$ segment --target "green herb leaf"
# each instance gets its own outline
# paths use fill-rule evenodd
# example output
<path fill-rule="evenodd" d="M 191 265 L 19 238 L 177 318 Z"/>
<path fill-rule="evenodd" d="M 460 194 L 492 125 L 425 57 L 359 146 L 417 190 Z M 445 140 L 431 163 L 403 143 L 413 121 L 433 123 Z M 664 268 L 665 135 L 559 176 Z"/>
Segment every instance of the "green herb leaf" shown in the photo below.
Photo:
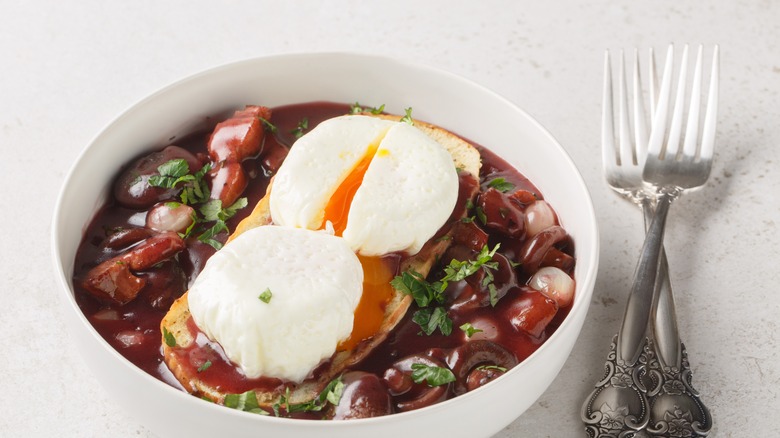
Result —
<path fill-rule="evenodd" d="M 185 175 L 182 179 L 187 181 L 181 194 L 180 197 L 183 203 L 190 205 L 205 202 L 210 198 L 210 190 L 207 183 L 204 178 L 206 174 L 210 171 L 212 167 L 211 163 L 207 163 L 197 172 L 189 178 L 191 175 Z"/>
<path fill-rule="evenodd" d="M 391 285 L 400 292 L 411 296 L 420 309 L 413 314 L 413 321 L 421 327 L 422 333 L 430 335 L 438 329 L 445 335 L 449 335 L 452 330 L 452 321 L 449 317 L 445 308 L 440 306 L 429 307 L 433 304 L 444 304 L 445 300 L 444 292 L 450 281 L 460 281 L 482 269 L 486 270 L 483 280 L 483 286 L 489 289 L 491 303 L 494 307 L 498 300 L 498 293 L 493 283 L 494 277 L 491 271 L 498 268 L 498 263 L 491 260 L 501 245 L 497 244 L 492 250 L 486 244 L 474 260 L 460 261 L 453 259 L 444 269 L 445 276 L 439 281 L 432 283 L 428 282 L 422 275 L 412 270 L 404 272 L 391 281 Z"/>
<path fill-rule="evenodd" d="M 500 247 L 499 243 L 491 250 L 486 244 L 474 260 L 468 260 L 464 261 L 452 260 L 447 267 L 444 268 L 445 276 L 442 280 L 443 282 L 454 281 L 460 281 L 475 273 L 484 266 L 497 270 L 498 264 L 490 261 Z"/>
<path fill-rule="evenodd" d="M 215 199 L 207 202 L 200 207 L 199 210 L 205 221 L 217 221 L 219 218 L 219 213 L 222 211 L 221 200 Z"/>
<path fill-rule="evenodd" d="M 491 281 L 487 286 L 488 288 L 491 307 L 495 307 L 499 300 L 497 288 L 495 286 Z"/>
<path fill-rule="evenodd" d="M 193 175 L 189 173 L 189 167 L 185 159 L 173 159 L 157 167 L 160 175 L 152 175 L 148 181 L 151 186 L 170 189 L 182 185 L 182 190 L 180 197 L 182 203 L 190 205 L 206 201 L 210 195 L 209 187 L 204 180 L 204 176 L 211 168 L 210 162 Z"/>
<path fill-rule="evenodd" d="M 405 109 L 405 114 L 400 120 L 400 122 L 404 122 L 409 124 L 413 126 L 414 122 L 412 116 L 412 107 L 410 107 Z"/>
<path fill-rule="evenodd" d="M 177 346 L 177 343 L 175 338 L 173 334 L 166 329 L 168 328 L 163 327 L 163 334 L 164 340 L 167 346 L 172 347 L 172 348 Z"/>
<path fill-rule="evenodd" d="M 446 368 L 431 366 L 420 363 L 411 364 L 412 372 L 411 377 L 414 383 L 420 383 L 424 381 L 431 387 L 444 385 L 456 381 L 455 377 L 452 371 Z"/>
<path fill-rule="evenodd" d="M 496 189 L 503 193 L 505 193 L 514 189 L 515 185 L 506 181 L 504 177 L 500 177 L 492 180 L 488 183 L 488 187 L 491 187 Z"/>
<path fill-rule="evenodd" d="M 184 239 L 188 238 L 191 235 L 192 231 L 195 227 L 195 226 L 198 222 L 198 218 L 197 213 L 193 210 L 191 213 L 191 222 L 190 224 L 183 233 L 177 233 Z"/>
<path fill-rule="evenodd" d="M 227 226 L 223 220 L 217 220 L 214 225 L 199 236 L 198 235 L 198 240 L 204 243 L 206 243 L 218 250 L 222 248 L 223 244 L 214 238 L 218 234 L 223 231 L 229 231 Z"/>
<path fill-rule="evenodd" d="M 422 275 L 412 270 L 403 273 L 392 280 L 390 284 L 397 290 L 407 295 L 411 295 L 419 307 L 427 307 L 433 301 L 437 301 L 443 298 L 438 290 L 425 280 Z"/>
<path fill-rule="evenodd" d="M 420 309 L 413 314 L 413 321 L 419 325 L 423 333 L 430 336 L 437 329 L 446 336 L 450 335 L 452 330 L 452 321 L 449 317 L 444 307 L 439 306 L 434 308 L 428 307 Z"/>
<path fill-rule="evenodd" d="M 268 415 L 270 414 L 261 408 L 258 403 L 256 394 L 254 390 L 250 390 L 240 394 L 226 394 L 224 401 L 224 405 L 227 407 L 247 412 L 263 415 Z"/>
<path fill-rule="evenodd" d="M 265 303 L 269 303 L 272 297 L 272 293 L 270 289 L 271 288 L 266 288 L 259 296 L 258 298 Z"/>
<path fill-rule="evenodd" d="M 217 235 L 222 232 L 230 232 L 225 222 L 235 215 L 237 211 L 247 206 L 247 198 L 242 197 L 230 206 L 226 208 L 222 208 L 221 200 L 212 200 L 202 205 L 200 211 L 203 216 L 205 221 L 215 221 L 214 225 L 205 231 L 197 238 L 202 242 L 206 243 L 218 250 L 222 248 L 223 244 L 214 238 Z"/>
<path fill-rule="evenodd" d="M 207 360 L 207 361 L 197 368 L 197 372 L 199 373 L 204 371 L 211 367 L 212 363 L 210 360 Z"/>
<path fill-rule="evenodd" d="M 202 205 L 199 210 L 206 221 L 226 221 L 235 215 L 237 211 L 247 206 L 248 203 L 247 198 L 243 197 L 237 200 L 230 206 L 226 208 L 222 208 L 221 200 L 217 199 L 211 200 Z"/>
<path fill-rule="evenodd" d="M 189 173 L 189 165 L 185 159 L 172 159 L 167 162 L 160 165 L 157 169 L 161 176 L 165 176 L 172 177 L 176 178 L 181 177 Z"/>
<path fill-rule="evenodd" d="M 308 128 L 308 118 L 304 117 L 299 122 L 296 128 L 290 132 L 296 137 L 294 138 L 300 138 Z"/>
<path fill-rule="evenodd" d="M 477 206 L 475 210 L 476 217 L 477 217 L 482 225 L 486 225 L 487 219 L 486 215 L 484 211 L 481 207 Z"/>
<path fill-rule="evenodd" d="M 479 332 L 483 332 L 483 330 L 475 328 L 471 323 L 468 322 L 463 324 L 459 327 L 466 335 L 468 339 L 469 338 L 474 335 L 474 334 Z"/>
<path fill-rule="evenodd" d="M 376 115 L 383 113 L 386 106 L 383 104 L 378 107 L 363 107 L 358 103 L 360 102 L 356 102 L 350 106 L 350 114 L 357 114 L 369 112 L 370 113 Z"/>
<path fill-rule="evenodd" d="M 310 401 L 302 403 L 294 404 L 289 403 L 290 393 L 289 388 L 287 388 L 285 394 L 281 396 L 280 401 L 274 404 L 272 408 L 276 416 L 280 416 L 281 409 L 284 408 L 288 414 L 298 412 L 317 412 L 327 407 L 328 403 L 337 405 L 342 397 L 345 386 L 342 380 L 341 375 L 330 382 L 317 397 Z"/>
<path fill-rule="evenodd" d="M 272 133 L 276 133 L 278 130 L 278 128 L 268 120 L 262 117 L 258 117 L 264 126 L 264 128 L 268 130 Z"/>
<path fill-rule="evenodd" d="M 326 402 L 328 402 L 334 405 L 338 405 L 343 394 L 344 389 L 345 385 L 340 377 L 330 382 L 328 386 L 321 392 L 318 398 L 319 402 L 323 404 Z"/>
<path fill-rule="evenodd" d="M 247 197 L 243 197 L 238 199 L 230 206 L 226 208 L 221 211 L 221 220 L 227 220 L 231 218 L 236 214 L 238 210 L 245 208 L 248 204 Z"/>

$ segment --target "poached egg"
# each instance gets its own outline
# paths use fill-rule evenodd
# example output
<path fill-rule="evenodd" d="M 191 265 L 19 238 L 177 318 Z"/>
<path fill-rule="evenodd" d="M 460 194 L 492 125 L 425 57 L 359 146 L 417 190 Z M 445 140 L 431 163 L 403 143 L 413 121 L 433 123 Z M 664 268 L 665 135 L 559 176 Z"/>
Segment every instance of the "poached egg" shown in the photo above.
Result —
<path fill-rule="evenodd" d="M 410 124 L 366 116 L 350 115 L 326 120 L 296 141 L 276 174 L 270 194 L 269 208 L 274 225 L 263 226 L 243 232 L 210 259 L 189 293 L 189 306 L 196 324 L 211 339 L 221 344 L 227 356 L 249 377 L 274 377 L 301 382 L 314 368 L 338 350 L 348 350 L 377 333 L 384 318 L 384 309 L 394 292 L 390 283 L 395 273 L 381 257 L 397 251 L 415 255 L 448 219 L 458 199 L 458 177 L 451 157 L 444 147 Z M 273 296 L 268 303 L 258 298 L 267 288 Z"/>
<path fill-rule="evenodd" d="M 195 323 L 210 339 L 218 341 L 229 358 L 241 368 L 247 377 L 273 377 L 300 382 L 323 360 L 331 356 L 339 343 L 351 334 L 353 326 L 353 314 L 363 292 L 363 270 L 358 258 L 343 239 L 321 232 L 270 225 L 251 229 L 238 236 L 210 258 L 188 293 L 188 304 Z"/>
<path fill-rule="evenodd" d="M 270 208 L 273 222 L 280 225 L 312 229 L 325 229 L 330 221 L 336 234 L 342 236 L 354 251 L 365 256 L 377 256 L 402 251 L 412 255 L 417 253 L 422 247 L 448 219 L 456 203 L 458 194 L 458 177 L 450 154 L 438 143 L 410 124 L 360 115 L 352 115 L 333 118 L 323 122 L 296 142 L 276 175 L 270 197 Z"/>

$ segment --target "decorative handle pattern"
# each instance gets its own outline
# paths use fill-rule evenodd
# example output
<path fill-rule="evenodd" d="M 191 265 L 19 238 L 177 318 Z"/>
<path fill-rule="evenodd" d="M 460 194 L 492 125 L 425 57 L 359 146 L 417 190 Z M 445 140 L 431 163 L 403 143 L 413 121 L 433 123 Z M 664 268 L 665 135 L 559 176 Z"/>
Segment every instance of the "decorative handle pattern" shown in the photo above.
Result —
<path fill-rule="evenodd" d="M 680 366 L 668 366 L 661 363 L 653 353 L 654 349 L 650 341 L 646 357 L 648 361 L 647 366 L 647 377 L 651 383 L 647 384 L 647 396 L 650 402 L 650 421 L 646 430 L 648 437 L 704 437 L 708 435 L 712 427 L 712 419 L 708 408 L 701 402 L 699 392 L 692 386 L 692 374 L 684 345 L 680 343 Z"/>
<path fill-rule="evenodd" d="M 646 395 L 647 371 L 647 362 L 646 355 L 649 351 L 646 343 L 638 361 L 632 364 L 621 359 L 617 351 L 617 334 L 612 341 L 605 365 L 605 375 L 595 386 L 582 408 L 581 417 L 590 438 L 627 438 L 640 437 L 650 420 L 650 413 L 648 400 Z"/>
<path fill-rule="evenodd" d="M 685 348 L 681 345 L 681 367 L 664 366 L 659 361 L 652 341 L 646 339 L 637 363 L 631 365 L 619 359 L 617 352 L 617 335 L 612 341 L 605 365 L 605 375 L 596 385 L 582 408 L 581 417 L 589 438 L 690 438 L 707 437 L 712 427 L 712 420 L 708 409 L 700 400 L 698 392 L 692 386 L 692 376 Z"/>

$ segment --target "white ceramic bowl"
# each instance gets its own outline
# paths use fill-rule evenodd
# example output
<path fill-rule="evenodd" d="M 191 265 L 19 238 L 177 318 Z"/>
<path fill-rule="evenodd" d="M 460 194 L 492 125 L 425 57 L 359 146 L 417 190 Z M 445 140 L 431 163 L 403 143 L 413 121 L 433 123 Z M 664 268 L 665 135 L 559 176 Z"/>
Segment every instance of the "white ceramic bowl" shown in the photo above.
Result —
<path fill-rule="evenodd" d="M 460 77 L 437 70 L 374 56 L 323 53 L 288 55 L 247 60 L 203 72 L 170 85 L 137 103 L 107 126 L 81 154 L 68 176 L 56 206 L 53 228 L 53 257 L 71 337 L 98 380 L 125 410 L 159 435 L 188 437 L 227 436 L 236 437 L 285 436 L 394 437 L 417 436 L 475 437 L 493 435 L 527 409 L 545 390 L 562 368 L 581 330 L 591 298 L 598 262 L 598 239 L 595 215 L 585 184 L 566 152 L 542 126 L 513 104 L 490 91 Z M 577 285 L 575 300 L 566 320 L 539 350 L 501 378 L 473 392 L 421 410 L 372 419 L 321 422 L 266 417 L 217 406 L 174 389 L 137 368 L 105 342 L 80 311 L 74 299 L 72 276 L 75 253 L 86 226 L 99 206 L 105 201 L 112 179 L 122 165 L 141 153 L 168 144 L 168 139 L 190 132 L 203 118 L 251 103 L 272 106 L 311 101 L 385 103 L 387 112 L 403 114 L 403 108 L 413 106 L 415 117 L 441 126 L 488 147 L 517 168 L 534 183 L 555 208 L 563 224 L 575 241 L 577 262 L 575 274 Z"/>

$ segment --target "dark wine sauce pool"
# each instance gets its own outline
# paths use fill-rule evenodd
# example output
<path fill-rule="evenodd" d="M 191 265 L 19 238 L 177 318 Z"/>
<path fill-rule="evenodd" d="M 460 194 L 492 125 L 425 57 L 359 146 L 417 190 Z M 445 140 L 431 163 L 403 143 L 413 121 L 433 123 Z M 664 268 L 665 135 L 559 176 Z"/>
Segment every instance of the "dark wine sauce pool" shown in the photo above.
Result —
<path fill-rule="evenodd" d="M 149 284 L 182 282 L 181 291 L 170 297 L 148 285 L 136 299 L 123 306 L 100 302 L 78 286 L 78 282 L 92 267 L 119 254 L 104 247 L 104 241 L 115 230 L 144 226 L 147 212 L 125 208 L 110 199 L 96 214 L 86 231 L 75 258 L 74 281 L 77 303 L 92 325 L 106 341 L 128 360 L 149 374 L 175 387 L 183 389 L 162 360 L 160 323 L 172 301 L 191 285 L 215 249 L 193 238 L 187 239 L 187 247 L 171 261 L 164 262 L 153 271 L 138 274 L 146 277 Z M 541 335 L 534 337 L 513 329 L 508 321 L 497 316 L 505 312 L 510 300 L 504 299 L 495 306 L 478 308 L 465 315 L 453 313 L 453 333 L 449 337 L 437 332 L 430 336 L 420 335 L 420 328 L 411 318 L 417 306 L 413 305 L 406 316 L 382 344 L 360 363 L 350 369 L 382 375 L 396 361 L 407 356 L 425 354 L 444 359 L 450 351 L 466 343 L 458 327 L 465 322 L 482 318 L 496 325 L 496 336 L 490 339 L 510 349 L 520 362 L 534 352 L 557 328 L 568 313 L 569 307 L 560 309 Z M 232 231 L 264 195 L 271 176 L 297 137 L 294 133 L 300 121 L 306 117 L 309 130 L 324 120 L 349 113 L 349 105 L 321 102 L 274 107 L 271 123 L 278 128 L 274 134 L 266 135 L 263 151 L 258 158 L 245 160 L 242 164 L 251 180 L 244 194 L 249 205 L 227 222 Z M 185 350 L 190 359 L 181 362 L 195 369 L 210 361 L 209 381 L 228 393 L 239 393 L 252 389 L 280 389 L 286 382 L 270 378 L 248 379 L 226 357 L 219 344 L 209 341 L 190 320 L 190 329 L 196 337 L 195 346 Z M 485 148 L 478 146 L 482 159 L 481 179 L 500 177 L 520 188 L 541 196 L 530 182 L 506 162 Z M 207 142 L 212 129 L 220 120 L 204 120 L 204 129 L 174 142 L 174 144 L 205 158 Z M 491 247 L 500 241 L 503 248 L 513 244 L 491 233 Z M 228 236 L 222 233 L 217 239 L 224 242 Z M 527 282 L 527 276 L 518 279 L 520 284 Z"/>

